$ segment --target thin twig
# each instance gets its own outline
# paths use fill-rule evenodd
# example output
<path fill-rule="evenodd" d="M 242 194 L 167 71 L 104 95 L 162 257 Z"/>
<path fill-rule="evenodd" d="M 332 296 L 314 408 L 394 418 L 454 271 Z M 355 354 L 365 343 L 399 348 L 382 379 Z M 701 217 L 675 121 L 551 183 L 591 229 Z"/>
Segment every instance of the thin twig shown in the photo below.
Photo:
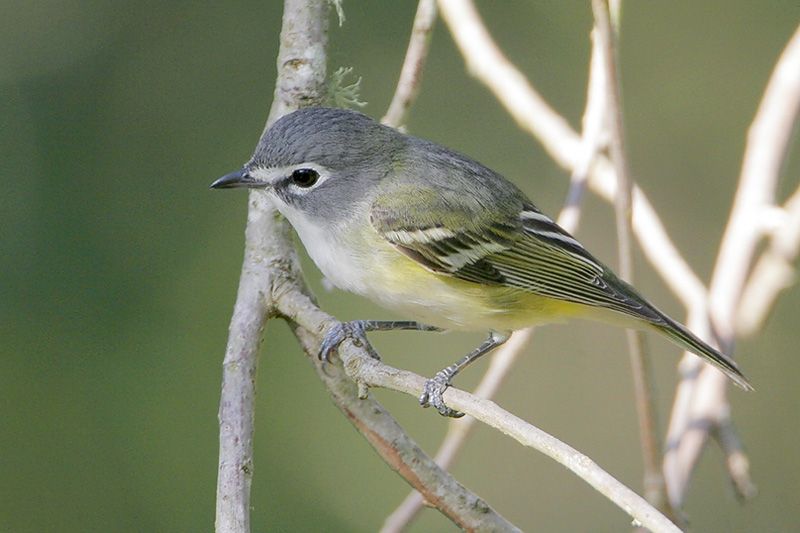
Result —
<path fill-rule="evenodd" d="M 729 415 L 719 420 L 717 428 L 713 435 L 725 455 L 726 469 L 732 482 L 736 494 L 743 502 L 757 496 L 758 491 L 756 486 L 753 482 L 750 473 L 750 463 Z"/>
<path fill-rule="evenodd" d="M 477 397 L 485 399 L 492 398 L 518 357 L 529 343 L 534 331 L 533 327 L 517 331 L 503 344 L 492 357 L 489 367 L 473 393 Z M 437 465 L 444 469 L 449 469 L 452 465 L 475 425 L 476 419 L 471 416 L 466 416 L 457 420 L 453 420 L 449 423 L 447 432 L 434 458 Z M 388 515 L 381 529 L 381 533 L 397 533 L 405 529 L 417 515 L 426 501 L 418 491 L 411 491 L 392 513 Z"/>
<path fill-rule="evenodd" d="M 223 367 L 222 386 L 219 411 L 220 439 L 215 526 L 217 532 L 242 533 L 250 531 L 250 489 L 253 472 L 253 432 L 255 383 L 259 346 L 264 325 L 273 308 L 272 303 L 267 296 L 276 276 L 273 258 L 281 258 L 283 271 L 299 273 L 298 262 L 292 248 L 284 251 L 280 238 L 288 239 L 288 224 L 276 217 L 274 209 L 262 194 L 251 192 L 245 236 L 245 251 L 238 292 L 230 327 Z M 280 42 L 278 79 L 267 127 L 281 115 L 302 105 L 321 101 L 324 91 L 328 18 L 328 3 L 324 0 L 286 0 Z M 302 32 L 289 31 L 294 27 L 305 28 Z"/>
<path fill-rule="evenodd" d="M 611 157 L 617 177 L 617 191 L 615 197 L 615 213 L 618 243 L 620 276 L 631 284 L 634 280 L 634 272 L 631 231 L 632 182 L 627 162 L 617 46 L 618 26 L 612 27 L 608 3 L 604 0 L 593 0 L 592 4 L 595 20 L 595 29 L 593 33 L 594 46 L 601 51 L 601 62 L 606 72 L 606 101 L 608 108 L 606 123 L 609 131 Z M 643 332 L 628 330 L 626 334 L 633 378 L 635 401 L 643 459 L 645 497 L 654 505 L 667 511 L 664 480 L 660 470 L 661 450 L 657 434 L 657 428 L 650 363 Z M 619 12 L 614 19 L 618 22 Z"/>
<path fill-rule="evenodd" d="M 278 298 L 284 311 L 297 317 L 303 317 L 309 331 L 290 318 L 290 322 L 305 351 L 314 363 L 318 375 L 325 385 L 335 404 L 388 465 L 400 475 L 434 507 L 461 528 L 468 531 L 501 531 L 516 532 L 520 530 L 494 510 L 483 500 L 467 489 L 445 470 L 439 467 L 408 435 L 383 406 L 372 398 L 359 398 L 357 382 L 347 375 L 342 367 L 318 362 L 316 356 L 320 347 L 324 325 L 334 323 L 333 318 L 316 308 L 313 303 L 293 286 L 289 286 Z M 369 357 L 360 349 L 353 349 L 362 356 Z"/>
<path fill-rule="evenodd" d="M 624 128 L 621 105 L 621 91 L 619 79 L 615 33 L 611 26 L 607 0 L 593 0 L 592 4 L 595 20 L 595 30 L 593 34 L 595 45 L 602 51 L 601 62 L 606 72 L 605 101 L 608 109 L 606 122 L 609 132 L 609 139 L 611 158 L 617 178 L 615 204 L 617 235 L 619 242 L 619 272 L 625 280 L 632 282 L 634 271 L 630 238 L 632 190 L 632 182 L 627 163 Z"/>
<path fill-rule="evenodd" d="M 774 210 L 774 199 L 779 176 L 800 111 L 800 28 L 798 28 L 778 60 L 750 129 L 737 193 L 720 249 L 710 288 L 710 318 L 722 349 L 729 351 L 733 347 L 739 310 L 746 301 L 743 297 L 747 276 L 760 240 L 770 229 L 757 223 L 761 214 Z M 730 423 L 725 380 L 717 370 L 699 367 L 693 357 L 685 355 L 681 367 L 685 374 L 677 391 L 668 433 L 668 447 L 664 462 L 664 470 L 673 507 L 679 507 L 685 496 L 692 470 L 710 434 L 726 424 L 723 442 L 727 449 L 741 449 Z M 753 487 L 746 470 L 728 471 L 738 487 Z M 710 332 L 708 323 L 695 316 L 693 328 L 703 327 Z M 762 312 L 767 312 L 770 306 L 761 306 Z M 756 317 L 754 322 L 763 322 L 763 317 Z"/>
<path fill-rule="evenodd" d="M 783 223 L 771 233 L 769 246 L 761 255 L 752 272 L 743 291 L 736 318 L 736 331 L 740 338 L 749 337 L 761 331 L 780 292 L 789 287 L 795 282 L 796 274 L 794 266 L 800 252 L 800 187 L 785 204 L 782 210 Z"/>
<path fill-rule="evenodd" d="M 800 110 L 800 26 L 789 42 L 774 70 L 763 100 L 748 136 L 748 145 L 753 144 L 752 155 L 749 147 L 743 168 L 742 181 L 747 172 L 751 180 L 756 180 L 759 172 L 768 172 L 769 176 L 762 179 L 776 182 L 787 154 L 792 133 L 796 129 Z M 742 295 L 734 325 L 741 327 L 740 335 L 750 335 L 761 328 L 779 292 L 790 284 L 793 278 L 791 264 L 797 257 L 800 238 L 800 187 L 778 212 L 783 215 L 781 222 L 772 229 L 762 226 L 762 230 L 770 236 L 770 245 L 757 264 L 742 291 Z M 751 224 L 758 220 L 774 218 L 766 216 L 770 211 L 770 205 L 765 205 L 761 211 L 762 217 L 750 219 Z M 775 183 L 770 183 L 774 195 Z"/>
<path fill-rule="evenodd" d="M 502 409 L 493 402 L 481 399 L 469 393 L 450 387 L 445 394 L 446 403 L 472 416 L 523 444 L 547 455 L 568 468 L 640 523 L 654 531 L 679 531 L 670 521 L 638 495 L 623 485 L 586 456 L 550 435 Z M 358 347 L 348 340 L 339 347 L 338 353 L 346 373 L 361 388 L 380 387 L 408 394 L 416 398 L 422 392 L 425 378 L 407 371 L 395 369 L 371 357 L 362 347 Z M 312 348 L 322 341 L 322 332 L 333 325 L 333 319 L 315 307 L 308 297 L 288 286 L 276 299 L 280 312 L 307 332 L 315 336 L 314 342 L 307 345 Z"/>
<path fill-rule="evenodd" d="M 764 227 L 758 223 L 761 214 L 773 207 L 777 184 L 800 107 L 800 29 L 799 27 L 782 54 L 774 70 L 754 120 L 748 132 L 748 141 L 736 196 L 717 260 L 713 281 L 710 286 L 710 310 L 716 332 L 725 343 L 733 341 L 735 320 L 733 319 L 757 245 L 764 233 Z"/>
<path fill-rule="evenodd" d="M 396 89 L 388 110 L 382 119 L 384 124 L 397 128 L 402 128 L 406 121 L 408 112 L 415 100 L 419 90 L 428 53 L 432 32 L 436 18 L 437 12 L 435 0 L 420 0 L 413 24 L 410 40 Z"/>
<path fill-rule="evenodd" d="M 607 141 L 607 131 L 605 127 L 606 114 L 605 95 L 606 75 L 602 60 L 602 55 L 597 46 L 593 45 L 591 53 L 589 79 L 587 86 L 586 104 L 582 120 L 581 150 L 570 177 L 570 184 L 564 205 L 558 219 L 558 223 L 569 232 L 575 233 L 580 221 L 580 208 L 588 180 L 590 169 L 603 149 Z"/>
<path fill-rule="evenodd" d="M 674 509 L 682 509 L 692 472 L 712 432 L 728 417 L 730 409 L 725 396 L 727 378 L 718 371 L 704 364 L 692 355 L 690 359 L 681 360 L 681 380 L 676 391 L 672 415 L 668 432 L 663 467 L 670 502 Z"/>

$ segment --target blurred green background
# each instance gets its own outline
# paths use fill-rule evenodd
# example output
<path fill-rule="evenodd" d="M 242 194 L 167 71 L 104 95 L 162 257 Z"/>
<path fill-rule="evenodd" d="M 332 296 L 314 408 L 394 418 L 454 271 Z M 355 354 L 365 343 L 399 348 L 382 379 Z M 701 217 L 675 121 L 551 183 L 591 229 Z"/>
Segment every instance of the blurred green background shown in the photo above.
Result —
<path fill-rule="evenodd" d="M 241 263 L 246 203 L 244 194 L 208 191 L 210 181 L 246 162 L 261 131 L 271 101 L 281 13 L 281 2 L 114 2 L 110 1 L 3 2 L 0 20 L 0 173 L 4 189 L 0 199 L 0 400 L 0 531 L 207 531 L 213 529 L 220 366 Z M 622 62 L 631 169 L 690 262 L 706 280 L 711 271 L 737 179 L 746 132 L 774 62 L 800 19 L 797 1 L 626 2 Z M 372 531 L 408 491 L 333 406 L 283 322 L 269 324 L 259 370 L 253 517 L 254 531 Z M 756 500 L 740 506 L 727 484 L 719 451 L 712 447 L 699 464 L 686 508 L 695 531 L 785 531 L 797 528 L 800 487 L 798 361 L 800 291 L 795 286 L 782 297 L 763 334 L 738 346 L 742 366 L 758 389 L 754 394 L 732 393 L 734 412 L 761 492 Z M 500 404 L 587 453 L 620 479 L 640 491 L 641 468 L 624 337 L 620 330 L 586 323 L 543 328 L 498 397 Z M 547 213 L 556 213 L 567 189 L 565 175 L 508 117 L 483 87 L 469 78 L 444 26 L 437 26 L 421 95 L 408 124 L 412 132 L 464 151 L 515 180 Z M 487 428 L 478 428 L 453 473 L 522 529 L 550 531 L 625 531 L 628 518 L 565 469 Z M 591 14 L 585 2 L 486 2 L 479 5 L 496 39 L 555 107 L 579 127 L 586 84 Z M 332 24 L 329 70 L 350 65 L 361 78 L 365 112 L 379 118 L 387 106 L 402 62 L 415 2 L 348 2 L 344 26 Z M 429 375 L 477 342 L 483 336 L 400 334 L 375 335 L 375 343 L 389 363 Z M 407 396 L 375 392 L 426 449 L 433 453 L 448 423 Z M 615 265 L 612 212 L 602 201 L 589 197 L 579 237 L 602 258 Z M 322 289 L 317 271 L 306 259 L 304 268 L 325 309 L 343 319 L 390 316 L 356 297 Z M 678 352 L 661 339 L 651 339 L 663 426 L 671 401 Z M 662 307 L 681 318 L 680 307 L 639 254 L 638 286 Z M 453 530 L 450 523 L 429 509 L 414 525 L 414 531 Z M 782 191 L 794 189 L 800 169 L 797 141 Z M 481 368 L 471 369 L 457 383 L 466 388 L 476 384 Z"/>

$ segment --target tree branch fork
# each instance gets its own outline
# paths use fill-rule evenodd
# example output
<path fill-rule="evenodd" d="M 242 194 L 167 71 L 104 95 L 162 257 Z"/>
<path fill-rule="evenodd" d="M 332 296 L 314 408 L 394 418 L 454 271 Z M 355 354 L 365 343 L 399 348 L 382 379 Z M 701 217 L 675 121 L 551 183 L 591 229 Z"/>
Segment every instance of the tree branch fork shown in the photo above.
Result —
<path fill-rule="evenodd" d="M 655 531 L 679 531 L 676 527 L 642 498 L 606 472 L 587 456 L 531 424 L 503 409 L 494 402 L 450 386 L 444 394 L 449 405 L 512 438 L 524 446 L 534 449 L 552 458 L 576 474 L 623 509 L 638 523 L 644 524 Z M 370 356 L 366 349 L 347 338 L 338 348 L 338 356 L 345 374 L 357 387 L 362 400 L 366 400 L 369 388 L 378 387 L 406 394 L 418 399 L 426 379 L 412 372 L 392 367 Z M 318 360 L 317 354 L 325 333 L 338 324 L 337 320 L 317 307 L 309 296 L 297 288 L 295 279 L 291 276 L 281 279 L 276 279 L 272 296 L 277 314 L 308 333 L 303 346 L 320 372 L 325 363 Z M 402 451 L 390 443 L 383 444 L 392 448 L 392 454 L 400 455 Z M 430 492 L 431 486 L 420 487 L 411 483 L 423 493 Z M 393 467 L 398 471 L 405 462 L 394 462 Z"/>

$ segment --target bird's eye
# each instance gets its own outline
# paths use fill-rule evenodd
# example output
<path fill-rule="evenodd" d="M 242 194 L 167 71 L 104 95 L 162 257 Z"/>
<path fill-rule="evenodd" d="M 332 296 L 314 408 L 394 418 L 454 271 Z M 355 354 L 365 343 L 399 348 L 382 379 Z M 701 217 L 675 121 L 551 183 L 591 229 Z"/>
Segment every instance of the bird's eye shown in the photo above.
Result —
<path fill-rule="evenodd" d="M 292 182 L 299 187 L 306 188 L 312 187 L 319 179 L 319 174 L 316 170 L 308 168 L 301 168 L 293 171 L 291 177 Z"/>

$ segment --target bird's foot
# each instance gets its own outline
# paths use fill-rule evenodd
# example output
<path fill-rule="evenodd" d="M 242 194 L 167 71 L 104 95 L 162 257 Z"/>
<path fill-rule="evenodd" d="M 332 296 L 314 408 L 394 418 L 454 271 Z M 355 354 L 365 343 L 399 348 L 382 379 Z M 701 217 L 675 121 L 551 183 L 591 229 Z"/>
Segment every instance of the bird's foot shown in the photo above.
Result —
<path fill-rule="evenodd" d="M 340 322 L 331 327 L 325 335 L 322 342 L 318 357 L 323 361 L 330 362 L 333 352 L 336 352 L 341 343 L 348 339 L 352 341 L 355 346 L 363 347 L 373 359 L 380 360 L 380 356 L 371 345 L 366 336 L 366 332 L 368 328 L 368 321 L 359 320 L 348 322 Z"/>
<path fill-rule="evenodd" d="M 426 408 L 431 406 L 435 407 L 442 416 L 457 418 L 464 416 L 464 413 L 450 408 L 444 402 L 443 395 L 448 387 L 453 376 L 453 372 L 448 367 L 436 373 L 433 378 L 426 381 L 424 387 L 423 392 L 419 399 L 420 405 Z"/>

